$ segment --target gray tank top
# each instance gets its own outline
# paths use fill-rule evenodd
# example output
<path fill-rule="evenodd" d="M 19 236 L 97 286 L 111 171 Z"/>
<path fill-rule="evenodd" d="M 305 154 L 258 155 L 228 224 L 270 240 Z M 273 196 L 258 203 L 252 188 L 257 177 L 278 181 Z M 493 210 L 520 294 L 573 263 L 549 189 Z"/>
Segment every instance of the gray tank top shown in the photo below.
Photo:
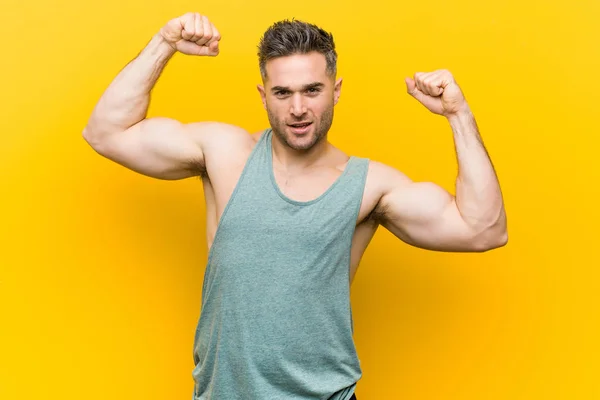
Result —
<path fill-rule="evenodd" d="M 194 342 L 194 400 L 290 400 L 294 399 L 349 400 L 362 373 L 353 338 L 353 322 L 350 301 L 350 251 L 368 168 L 368 159 L 351 157 L 340 177 L 321 196 L 309 201 L 296 201 L 285 196 L 276 184 L 272 166 L 271 128 L 265 131 L 252 151 L 220 220 L 209 254 L 202 289 L 202 305 Z"/>

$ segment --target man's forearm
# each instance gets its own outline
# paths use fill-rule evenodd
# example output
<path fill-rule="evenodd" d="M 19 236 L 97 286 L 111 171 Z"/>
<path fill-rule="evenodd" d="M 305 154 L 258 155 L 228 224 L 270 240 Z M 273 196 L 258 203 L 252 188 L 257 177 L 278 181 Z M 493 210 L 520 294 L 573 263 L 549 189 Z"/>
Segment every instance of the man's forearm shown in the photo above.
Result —
<path fill-rule="evenodd" d="M 84 131 L 84 136 L 89 140 L 96 141 L 101 140 L 104 135 L 125 130 L 139 122 L 146 117 L 150 101 L 150 94 L 162 72 L 175 51 L 160 35 L 156 34 L 138 56 L 125 66 L 107 88 L 95 107 Z"/>
<path fill-rule="evenodd" d="M 458 164 L 458 174 L 456 182 L 456 204 L 465 221 L 475 229 L 482 231 L 491 229 L 503 234 L 506 227 L 506 219 L 501 190 L 495 170 L 481 138 L 476 121 L 470 110 L 468 109 L 447 117 L 454 135 L 454 141 Z"/>

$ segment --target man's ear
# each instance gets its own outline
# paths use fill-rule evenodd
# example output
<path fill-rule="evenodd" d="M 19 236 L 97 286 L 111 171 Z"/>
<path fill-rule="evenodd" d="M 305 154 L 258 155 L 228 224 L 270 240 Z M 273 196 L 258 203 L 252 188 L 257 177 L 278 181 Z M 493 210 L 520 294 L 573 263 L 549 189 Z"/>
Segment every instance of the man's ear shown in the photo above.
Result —
<path fill-rule="evenodd" d="M 257 90 L 258 90 L 261 97 L 261 100 L 265 109 L 267 108 L 266 101 L 266 94 L 265 90 L 263 86 L 259 84 L 258 86 L 257 84 Z"/>
<path fill-rule="evenodd" d="M 343 78 L 339 78 L 335 83 L 334 88 L 334 105 L 338 103 L 341 94 L 341 90 Z"/>

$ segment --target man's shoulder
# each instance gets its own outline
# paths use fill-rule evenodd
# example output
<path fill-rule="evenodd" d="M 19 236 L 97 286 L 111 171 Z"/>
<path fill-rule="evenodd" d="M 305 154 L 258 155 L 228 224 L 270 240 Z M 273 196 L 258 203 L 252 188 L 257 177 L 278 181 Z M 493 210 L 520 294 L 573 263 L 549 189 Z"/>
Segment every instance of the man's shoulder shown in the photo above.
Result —
<path fill-rule="evenodd" d="M 391 165 L 364 155 L 352 154 L 353 158 L 363 160 L 367 165 L 367 190 L 380 190 L 384 191 L 388 187 L 411 182 L 410 178 L 407 175 L 397 168 Z M 338 161 L 345 158 L 346 160 L 350 158 L 350 155 L 332 145 Z"/>
<path fill-rule="evenodd" d="M 368 178 L 374 181 L 383 182 L 395 183 L 406 182 L 406 183 L 410 182 L 410 178 L 404 173 L 397 168 L 383 162 L 371 159 L 368 159 Z"/>
<path fill-rule="evenodd" d="M 250 136 L 255 143 L 257 143 L 260 139 L 261 138 L 265 131 L 264 129 L 259 131 L 251 133 L 250 132 Z"/>
<path fill-rule="evenodd" d="M 248 130 L 240 126 L 228 123 L 216 121 L 199 121 L 197 122 L 191 122 L 186 124 L 187 128 L 191 135 L 195 136 L 205 149 L 211 149 L 226 148 L 230 150 L 237 148 L 245 148 L 252 147 L 259 139 L 264 130 L 258 132 L 252 133 Z"/>
<path fill-rule="evenodd" d="M 391 191 L 401 186 L 410 184 L 412 181 L 407 175 L 395 167 L 380 161 L 369 159 L 369 162 L 365 190 L 367 195 L 376 197 L 378 201 L 385 195 Z"/>

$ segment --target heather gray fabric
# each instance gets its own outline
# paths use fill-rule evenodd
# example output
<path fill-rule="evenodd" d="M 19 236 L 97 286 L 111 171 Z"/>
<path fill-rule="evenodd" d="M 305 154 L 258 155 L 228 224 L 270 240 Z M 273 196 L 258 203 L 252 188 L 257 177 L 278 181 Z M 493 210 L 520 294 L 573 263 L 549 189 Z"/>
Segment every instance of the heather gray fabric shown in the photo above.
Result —
<path fill-rule="evenodd" d="M 279 189 L 273 176 L 271 143 L 272 130 L 265 130 L 250 156 L 230 200 L 223 213 L 209 255 L 203 283 L 202 307 L 194 341 L 194 400 L 310 400 L 349 400 L 362 373 L 354 343 L 349 281 L 350 248 L 363 193 L 369 160 L 352 156 L 341 176 L 320 196 L 312 201 L 300 202 L 287 198 Z"/>

